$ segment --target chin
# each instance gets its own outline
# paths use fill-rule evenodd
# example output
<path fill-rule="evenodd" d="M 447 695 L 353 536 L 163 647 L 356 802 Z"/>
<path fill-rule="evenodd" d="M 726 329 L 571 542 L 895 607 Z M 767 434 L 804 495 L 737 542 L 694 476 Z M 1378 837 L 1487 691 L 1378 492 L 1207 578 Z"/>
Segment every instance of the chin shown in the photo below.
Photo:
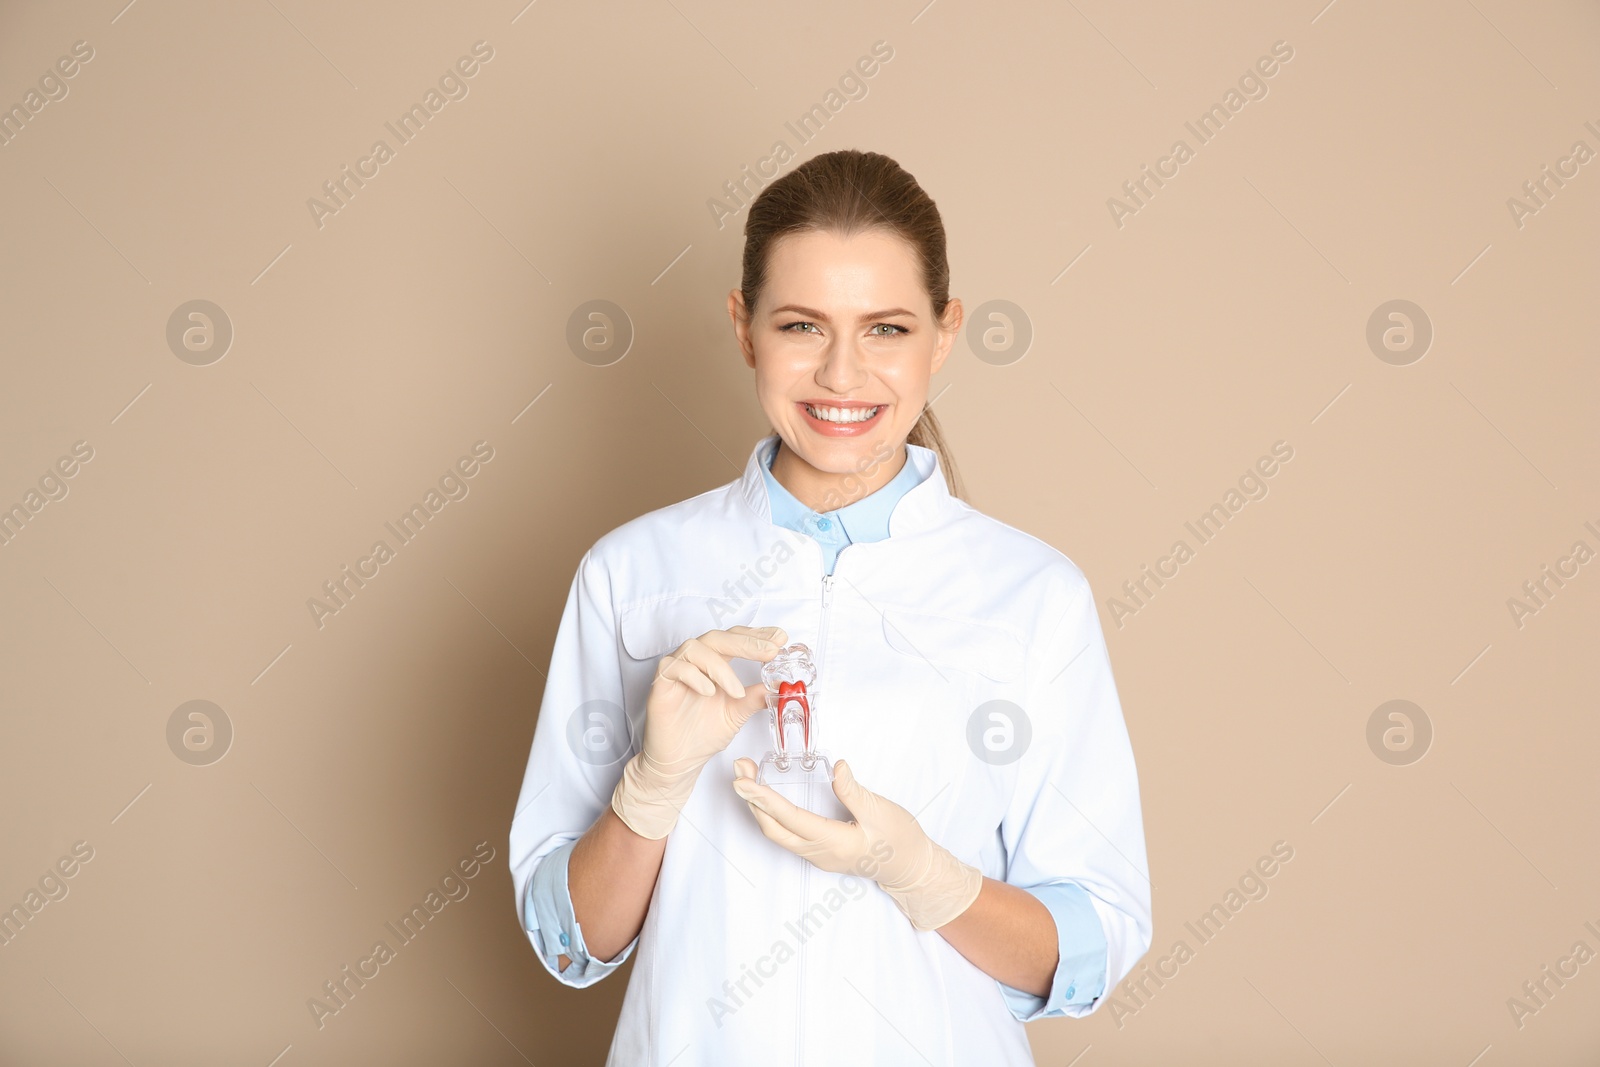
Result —
<path fill-rule="evenodd" d="M 803 428 L 797 430 L 795 440 L 801 442 L 801 447 L 794 450 L 798 456 L 819 471 L 841 475 L 860 473 L 893 454 L 894 448 L 887 437 L 879 435 L 869 438 L 852 438 L 807 440 L 807 431 Z"/>

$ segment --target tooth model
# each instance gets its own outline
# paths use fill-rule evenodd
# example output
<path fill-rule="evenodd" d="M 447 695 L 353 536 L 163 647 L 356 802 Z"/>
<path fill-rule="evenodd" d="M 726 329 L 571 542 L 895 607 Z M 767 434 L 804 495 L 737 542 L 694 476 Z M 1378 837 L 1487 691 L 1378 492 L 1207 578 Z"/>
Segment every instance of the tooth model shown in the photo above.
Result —
<path fill-rule="evenodd" d="M 819 768 L 831 782 L 833 774 L 831 761 L 816 746 L 815 702 L 817 695 L 816 671 L 807 646 L 797 643 L 787 646 L 762 667 L 762 678 L 767 691 L 766 700 L 774 748 L 765 754 L 758 769 L 757 782 L 806 780 Z"/>

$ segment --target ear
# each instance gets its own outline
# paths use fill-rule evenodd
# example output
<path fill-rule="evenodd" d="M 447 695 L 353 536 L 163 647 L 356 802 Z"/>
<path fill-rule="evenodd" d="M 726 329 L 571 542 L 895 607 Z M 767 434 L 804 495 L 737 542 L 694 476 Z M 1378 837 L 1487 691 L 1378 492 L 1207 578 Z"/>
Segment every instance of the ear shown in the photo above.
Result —
<path fill-rule="evenodd" d="M 955 340 L 959 335 L 964 316 L 964 310 L 958 298 L 951 298 L 947 302 L 943 319 L 939 326 L 939 338 L 932 358 L 930 375 L 938 373 L 951 352 Z"/>
<path fill-rule="evenodd" d="M 740 349 L 747 366 L 753 369 L 755 365 L 753 346 L 750 336 L 750 321 L 741 290 L 735 288 L 730 291 L 728 298 L 728 311 Z"/>

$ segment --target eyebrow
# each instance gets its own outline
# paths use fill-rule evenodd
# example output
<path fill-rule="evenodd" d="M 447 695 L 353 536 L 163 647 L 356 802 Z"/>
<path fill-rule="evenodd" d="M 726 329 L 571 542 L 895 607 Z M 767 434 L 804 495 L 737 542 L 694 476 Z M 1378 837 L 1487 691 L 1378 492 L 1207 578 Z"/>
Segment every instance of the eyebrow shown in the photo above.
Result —
<path fill-rule="evenodd" d="M 774 316 L 784 312 L 793 312 L 824 321 L 831 321 L 829 316 L 818 310 L 794 304 L 788 304 L 773 309 L 772 313 Z M 860 316 L 860 321 L 889 318 L 896 316 L 902 316 L 915 317 L 915 313 L 902 308 L 893 308 L 869 313 Z"/>

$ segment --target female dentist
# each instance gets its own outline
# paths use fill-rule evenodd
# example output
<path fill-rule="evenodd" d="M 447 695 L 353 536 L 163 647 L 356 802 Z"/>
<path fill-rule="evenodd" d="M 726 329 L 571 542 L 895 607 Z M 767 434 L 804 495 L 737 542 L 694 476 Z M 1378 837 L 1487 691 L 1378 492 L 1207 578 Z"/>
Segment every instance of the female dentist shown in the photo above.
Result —
<path fill-rule="evenodd" d="M 569 987 L 593 985 L 638 951 L 607 1061 L 610 1067 L 685 1065 L 1032 1064 L 1024 1021 L 1091 1014 L 1152 944 L 1150 890 L 1135 764 L 1093 598 L 1082 571 L 1058 550 L 965 504 L 927 395 L 961 327 L 961 303 L 949 297 L 943 225 L 933 201 L 893 159 L 850 149 L 817 156 L 766 187 L 748 209 L 741 287 L 728 295 L 729 317 L 774 433 L 756 442 L 739 479 L 630 521 L 600 538 L 581 560 L 564 608 L 509 843 L 518 918 L 548 971 Z M 803 806 L 755 779 L 756 763 L 771 745 L 759 668 L 791 640 L 813 650 L 820 745 L 836 762 L 831 796 L 820 786 Z"/>

